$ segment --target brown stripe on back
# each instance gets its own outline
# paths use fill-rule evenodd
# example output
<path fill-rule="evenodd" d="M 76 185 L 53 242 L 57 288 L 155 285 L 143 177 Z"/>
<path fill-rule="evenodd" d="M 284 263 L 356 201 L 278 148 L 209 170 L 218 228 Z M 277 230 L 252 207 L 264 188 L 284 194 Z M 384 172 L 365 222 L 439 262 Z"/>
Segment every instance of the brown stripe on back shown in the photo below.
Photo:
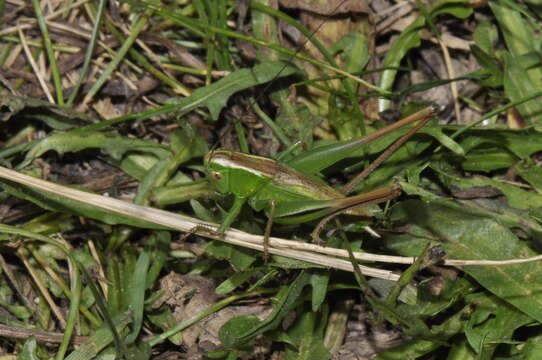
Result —
<path fill-rule="evenodd" d="M 280 169 L 273 181 L 277 184 L 294 187 L 300 192 L 311 198 L 315 199 L 328 200 L 332 199 L 343 198 L 344 196 L 326 184 L 319 183 L 305 176 L 293 169 L 279 164 Z"/>

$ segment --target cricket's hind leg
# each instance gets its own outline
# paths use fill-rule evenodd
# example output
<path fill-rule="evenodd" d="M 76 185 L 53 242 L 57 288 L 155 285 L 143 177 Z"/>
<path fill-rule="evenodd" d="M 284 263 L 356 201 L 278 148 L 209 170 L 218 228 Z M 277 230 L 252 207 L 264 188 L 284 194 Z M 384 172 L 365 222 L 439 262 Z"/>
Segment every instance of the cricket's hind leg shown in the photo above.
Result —
<path fill-rule="evenodd" d="M 263 242 L 264 262 L 267 263 L 268 259 L 269 251 L 269 240 L 271 232 L 272 225 L 276 207 L 276 201 L 274 200 L 270 200 L 269 203 L 269 207 L 268 220 L 266 224 L 263 240 Z"/>

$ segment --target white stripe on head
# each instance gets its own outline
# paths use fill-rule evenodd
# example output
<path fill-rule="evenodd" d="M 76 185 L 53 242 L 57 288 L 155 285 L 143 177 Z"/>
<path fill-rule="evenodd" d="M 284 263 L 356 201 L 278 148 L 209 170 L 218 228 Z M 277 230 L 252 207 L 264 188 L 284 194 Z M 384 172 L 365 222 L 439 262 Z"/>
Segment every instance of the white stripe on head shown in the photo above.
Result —
<path fill-rule="evenodd" d="M 248 172 L 256 176 L 264 178 L 265 177 L 272 177 L 276 174 L 266 173 L 243 165 L 238 162 L 232 160 L 221 156 L 217 156 L 211 158 L 209 162 L 214 163 L 221 166 L 225 168 L 230 168 L 243 170 Z"/>

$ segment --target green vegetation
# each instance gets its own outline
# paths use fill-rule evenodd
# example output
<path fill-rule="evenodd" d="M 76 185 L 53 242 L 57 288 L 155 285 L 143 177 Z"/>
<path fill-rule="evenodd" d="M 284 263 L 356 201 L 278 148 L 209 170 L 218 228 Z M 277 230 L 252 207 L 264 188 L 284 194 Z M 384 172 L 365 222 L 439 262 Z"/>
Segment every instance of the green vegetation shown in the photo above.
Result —
<path fill-rule="evenodd" d="M 423 2 L 299 1 L 156 0 L 140 1 L 38 1 L 0 0 L 0 112 L 1 122 L 0 325 L 1 352 L 26 359 L 154 358 L 163 357 L 226 359 L 330 359 L 375 357 L 379 359 L 535 359 L 542 358 L 542 267 L 539 241 L 542 237 L 542 81 L 539 2 L 441 0 L 429 6 Z M 419 117 L 404 126 L 390 125 L 413 114 Z"/>

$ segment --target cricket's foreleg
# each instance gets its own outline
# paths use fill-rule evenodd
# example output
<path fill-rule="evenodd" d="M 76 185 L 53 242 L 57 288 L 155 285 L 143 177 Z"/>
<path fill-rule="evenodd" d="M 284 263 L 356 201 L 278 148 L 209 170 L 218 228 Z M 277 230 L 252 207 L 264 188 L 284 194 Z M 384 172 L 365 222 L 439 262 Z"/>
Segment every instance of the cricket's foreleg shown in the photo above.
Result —
<path fill-rule="evenodd" d="M 232 206 L 228 212 L 218 230 L 219 233 L 224 234 L 226 230 L 228 230 L 232 224 L 238 216 L 243 206 L 248 199 L 245 197 L 241 197 L 235 196 L 234 202 Z"/>
<path fill-rule="evenodd" d="M 268 220 L 265 229 L 263 241 L 264 258 L 264 262 L 267 263 L 268 258 L 269 240 L 271 231 L 276 205 L 276 201 L 272 199 L 269 203 L 269 209 Z"/>

